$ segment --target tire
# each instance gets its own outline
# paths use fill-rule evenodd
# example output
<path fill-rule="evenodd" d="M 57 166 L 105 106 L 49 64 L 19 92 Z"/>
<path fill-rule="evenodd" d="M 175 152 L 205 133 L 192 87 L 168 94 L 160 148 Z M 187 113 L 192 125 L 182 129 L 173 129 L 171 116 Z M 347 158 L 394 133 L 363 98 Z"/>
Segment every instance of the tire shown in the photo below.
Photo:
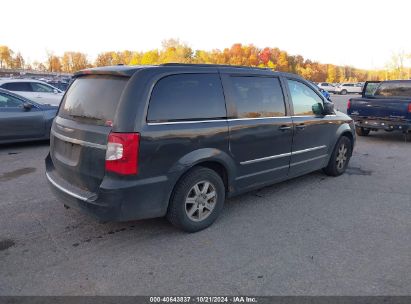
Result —
<path fill-rule="evenodd" d="M 355 130 L 357 135 L 360 136 L 368 136 L 371 130 L 367 128 L 360 127 L 356 127 Z"/>
<path fill-rule="evenodd" d="M 330 158 L 328 165 L 323 170 L 327 175 L 332 176 L 338 176 L 344 173 L 348 165 L 350 158 L 352 154 L 352 143 L 350 139 L 345 136 L 341 136 L 334 148 L 334 150 Z"/>
<path fill-rule="evenodd" d="M 187 173 L 177 182 L 170 200 L 168 211 L 166 216 L 169 222 L 175 226 L 187 232 L 196 232 L 204 229 L 211 225 L 217 218 L 223 208 L 225 197 L 225 186 L 220 176 L 214 171 L 210 169 L 202 167 L 195 167 Z M 215 197 L 211 194 L 215 192 Z M 211 195 L 208 199 L 207 194 Z"/>
<path fill-rule="evenodd" d="M 342 95 L 346 95 L 347 94 L 347 90 L 343 90 L 339 93 Z"/>

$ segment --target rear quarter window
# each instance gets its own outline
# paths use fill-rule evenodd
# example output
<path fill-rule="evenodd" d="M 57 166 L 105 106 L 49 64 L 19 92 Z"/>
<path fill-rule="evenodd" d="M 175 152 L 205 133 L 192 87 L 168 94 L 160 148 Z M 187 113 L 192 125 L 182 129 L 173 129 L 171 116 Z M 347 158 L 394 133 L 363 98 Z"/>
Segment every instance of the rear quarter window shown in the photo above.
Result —
<path fill-rule="evenodd" d="M 159 80 L 154 87 L 150 99 L 147 117 L 147 121 L 153 122 L 211 119 L 222 118 L 226 117 L 225 101 L 220 78 L 218 74 L 179 74 L 165 77 Z"/>
<path fill-rule="evenodd" d="M 121 95 L 128 81 L 128 78 L 123 77 L 100 75 L 90 75 L 77 78 L 70 87 L 63 100 L 59 112 L 59 116 L 70 119 L 80 121 L 91 124 L 104 125 L 111 126 L 114 118 Z"/>
<path fill-rule="evenodd" d="M 385 82 L 381 83 L 379 87 L 376 90 L 374 95 L 376 96 L 393 97 L 411 97 L 411 81 L 402 82 Z"/>

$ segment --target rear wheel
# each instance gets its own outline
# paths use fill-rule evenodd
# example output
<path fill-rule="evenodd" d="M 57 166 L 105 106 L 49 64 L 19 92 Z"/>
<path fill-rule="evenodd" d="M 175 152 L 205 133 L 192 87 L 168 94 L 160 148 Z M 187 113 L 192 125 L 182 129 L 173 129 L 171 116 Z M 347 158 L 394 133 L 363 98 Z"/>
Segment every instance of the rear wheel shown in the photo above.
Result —
<path fill-rule="evenodd" d="M 214 171 L 210 169 L 202 167 L 197 167 L 188 172 L 177 184 L 173 192 L 167 214 L 167 219 L 175 226 L 187 232 L 195 232 L 206 228 L 212 224 L 220 214 L 224 204 L 225 198 L 225 186 L 220 176 Z"/>
<path fill-rule="evenodd" d="M 371 130 L 367 128 L 360 127 L 356 127 L 355 130 L 356 130 L 356 134 L 359 136 L 368 136 Z"/>
<path fill-rule="evenodd" d="M 338 176 L 344 173 L 348 165 L 352 152 L 352 144 L 350 139 L 346 136 L 342 136 L 338 141 L 336 145 L 329 161 L 328 166 L 323 169 L 326 174 L 332 176 Z"/>
<path fill-rule="evenodd" d="M 345 90 L 343 90 L 339 93 L 342 95 L 346 95 L 347 94 L 347 90 L 343 89 Z"/>

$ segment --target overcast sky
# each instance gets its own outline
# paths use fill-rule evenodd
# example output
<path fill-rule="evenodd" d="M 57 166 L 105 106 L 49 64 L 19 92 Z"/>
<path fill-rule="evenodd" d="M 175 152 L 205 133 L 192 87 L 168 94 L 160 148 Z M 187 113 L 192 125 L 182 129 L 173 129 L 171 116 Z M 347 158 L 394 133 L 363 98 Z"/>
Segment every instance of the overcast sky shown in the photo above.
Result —
<path fill-rule="evenodd" d="M 177 38 L 187 43 L 194 49 L 210 49 L 229 47 L 234 43 L 253 44 L 259 47 L 278 47 L 293 55 L 300 54 L 307 58 L 322 62 L 343 65 L 351 65 L 362 68 L 379 68 L 384 66 L 394 52 L 404 51 L 411 54 L 410 23 L 411 1 L 407 0 L 374 1 L 346 0 L 313 0 L 309 1 L 285 0 L 278 1 L 252 0 L 195 0 L 143 1 L 113 0 L 109 1 L 73 0 L 7 0 L 0 3 L 0 45 L 4 44 L 16 51 L 21 51 L 24 57 L 30 61 L 45 59 L 46 50 L 54 51 L 58 56 L 67 50 L 85 52 L 92 61 L 99 52 L 114 50 L 130 50 L 143 51 L 161 47 L 161 41 L 168 38 Z"/>

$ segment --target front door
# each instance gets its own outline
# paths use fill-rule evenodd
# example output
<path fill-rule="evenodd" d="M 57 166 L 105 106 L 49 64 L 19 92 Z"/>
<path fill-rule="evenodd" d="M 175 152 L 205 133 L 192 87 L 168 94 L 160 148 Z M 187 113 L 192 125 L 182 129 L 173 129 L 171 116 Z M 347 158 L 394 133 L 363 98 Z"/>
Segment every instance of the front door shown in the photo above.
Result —
<path fill-rule="evenodd" d="M 62 93 L 58 92 L 52 87 L 48 85 L 40 83 L 35 82 L 31 82 L 31 86 L 33 91 L 34 92 L 36 101 L 40 103 L 45 104 L 59 105 L 60 102 L 63 95 Z"/>
<path fill-rule="evenodd" d="M 301 80 L 293 79 L 287 79 L 291 104 L 293 108 L 293 114 L 292 118 L 294 125 L 294 134 L 289 176 L 291 177 L 300 175 L 323 168 L 326 164 L 328 158 L 329 148 L 329 139 L 334 129 L 330 124 L 331 120 L 326 116 L 314 113 L 313 108 L 318 104 L 323 104 L 323 98 L 307 84 Z"/>
<path fill-rule="evenodd" d="M 292 121 L 285 103 L 282 86 L 278 77 L 272 77 L 233 75 L 223 75 L 223 81 L 226 97 L 229 116 L 230 151 L 236 162 L 237 168 L 236 186 L 242 190 L 262 184 L 286 178 L 288 172 L 291 152 L 292 134 Z"/>

